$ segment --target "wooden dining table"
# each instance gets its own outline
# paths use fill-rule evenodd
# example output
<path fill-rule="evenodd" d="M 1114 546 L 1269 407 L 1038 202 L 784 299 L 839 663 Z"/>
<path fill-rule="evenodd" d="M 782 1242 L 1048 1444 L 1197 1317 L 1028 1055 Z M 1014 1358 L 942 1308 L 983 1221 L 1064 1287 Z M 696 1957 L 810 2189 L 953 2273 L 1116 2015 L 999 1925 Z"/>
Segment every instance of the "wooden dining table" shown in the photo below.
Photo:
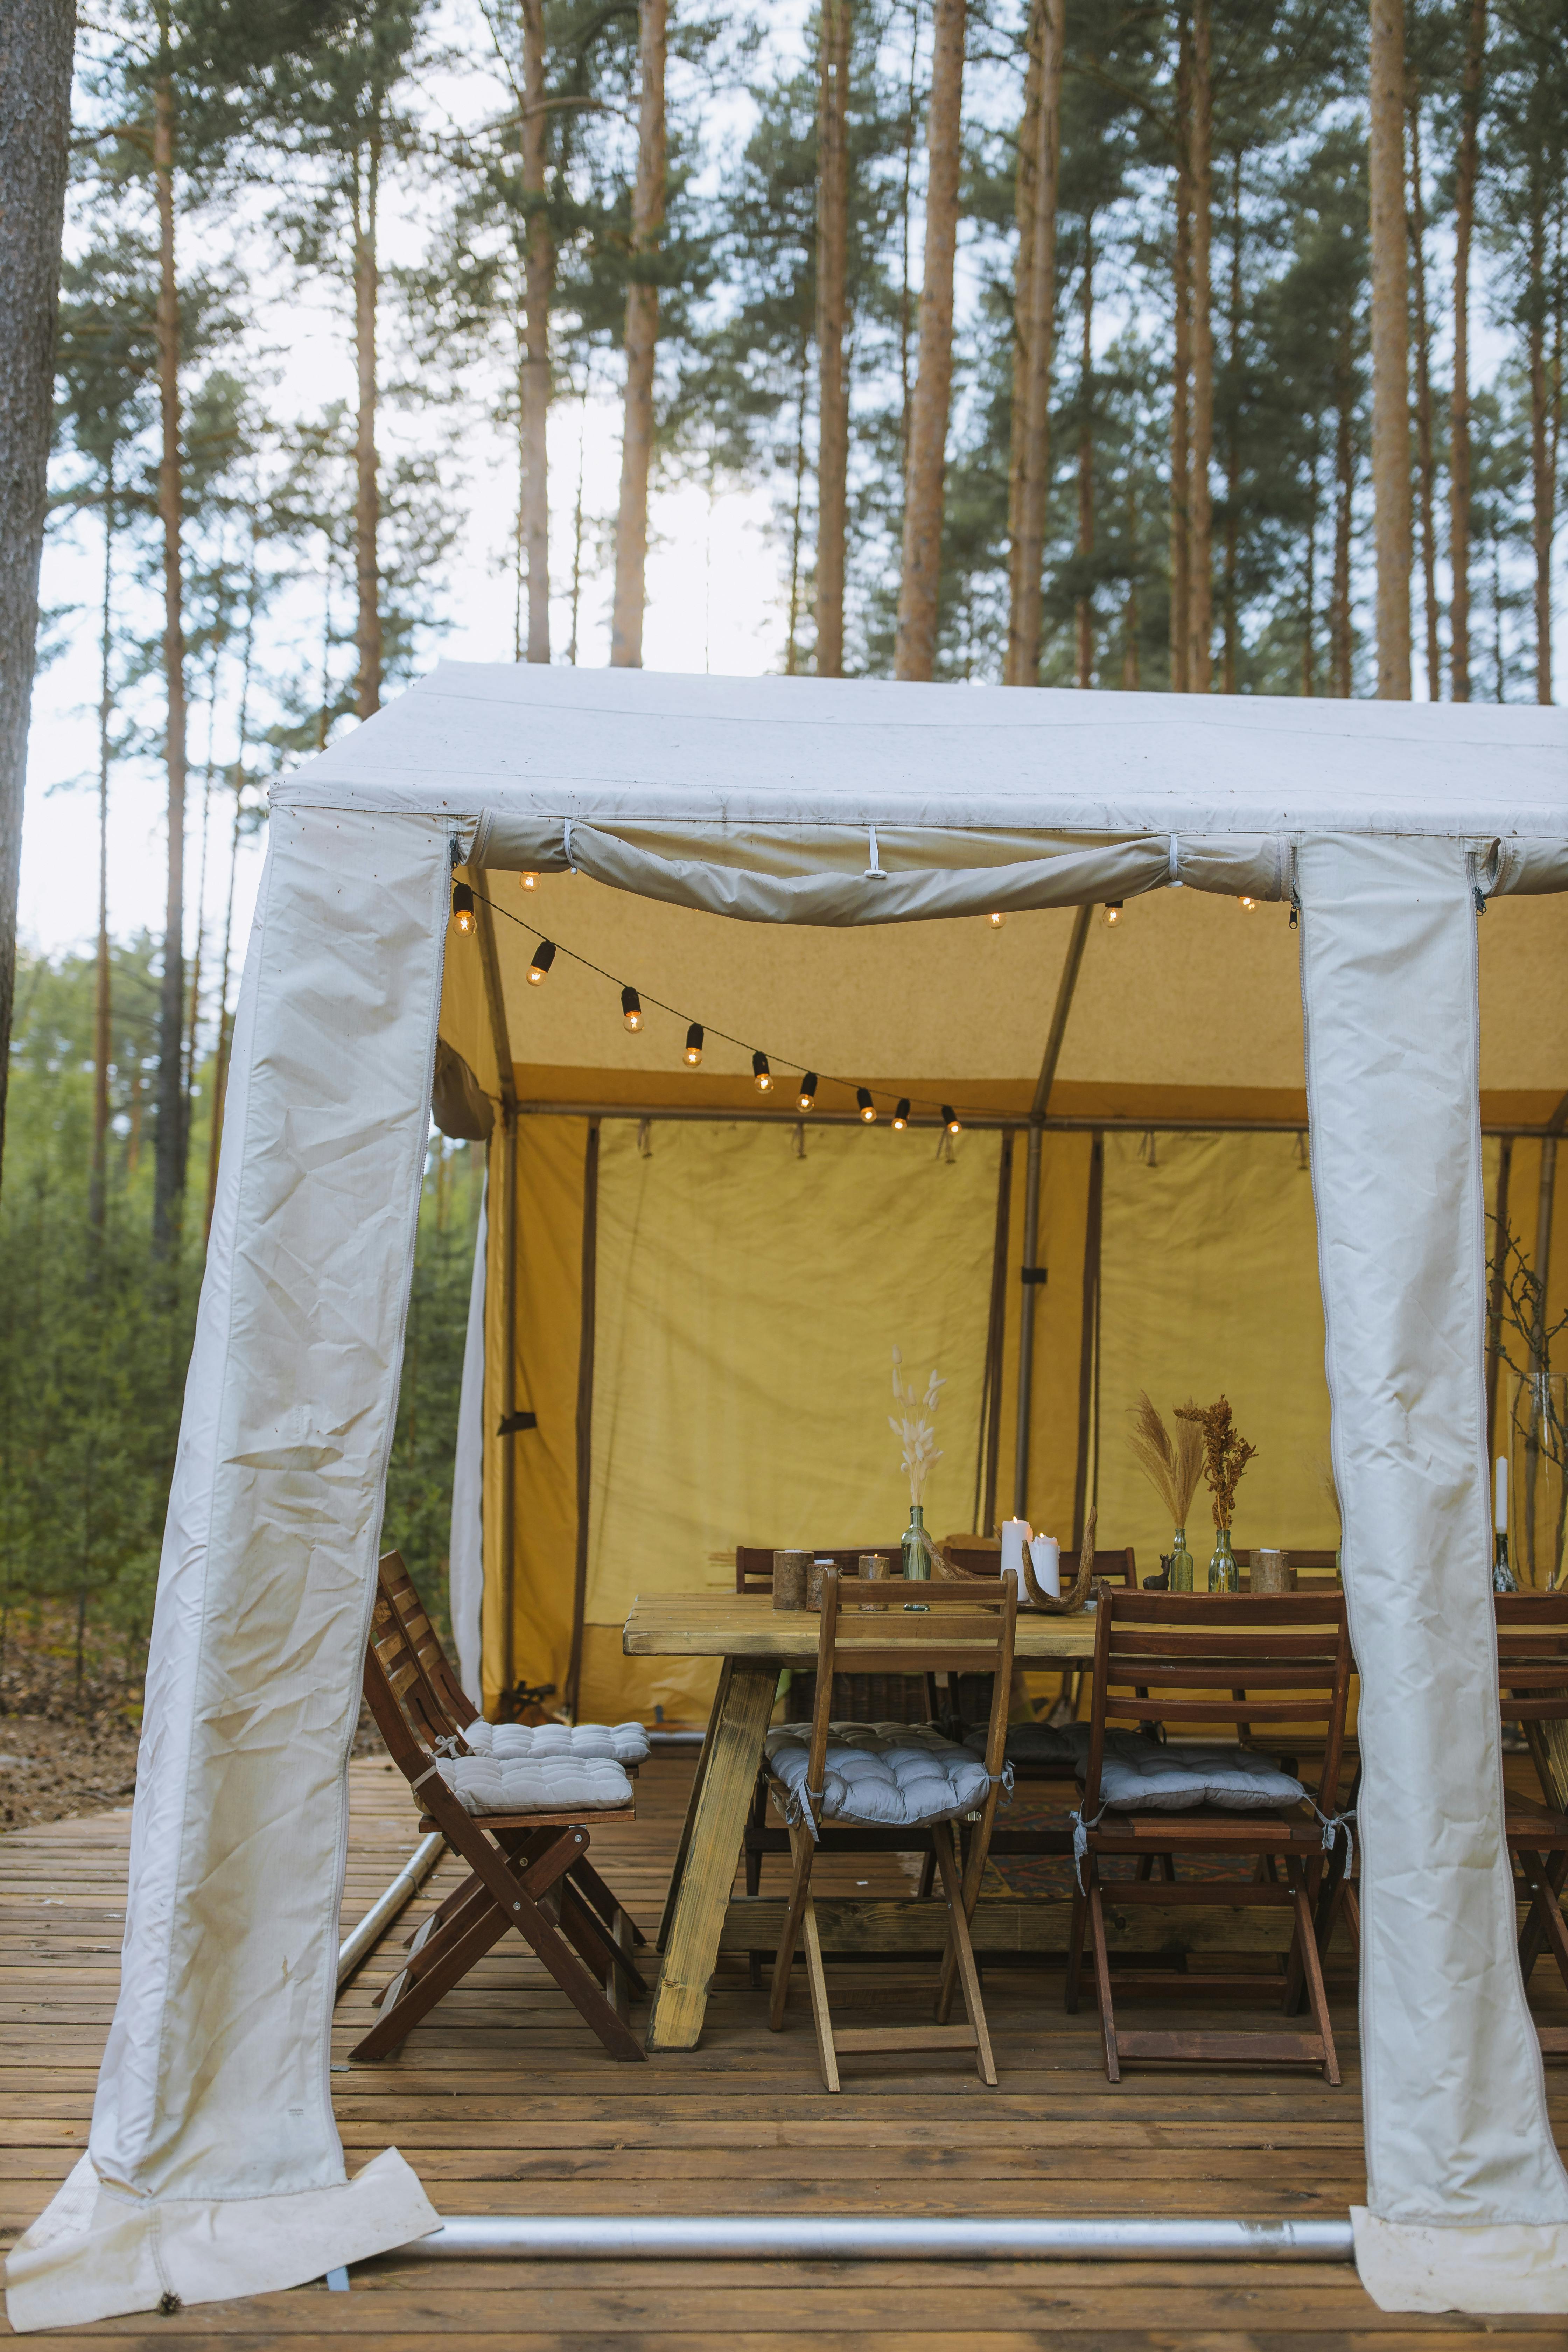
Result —
<path fill-rule="evenodd" d="M 737 1863 L 782 1668 L 816 1665 L 818 1618 L 812 1612 L 774 1611 L 767 1593 L 638 1596 L 626 1620 L 622 1646 L 627 1656 L 713 1657 L 723 1663 L 689 1803 L 658 1938 L 663 1961 L 647 2035 L 649 2051 L 689 2050 L 699 2042 L 721 1946 L 738 1951 L 771 1949 L 778 1942 L 783 1898 L 731 1896 Z M 932 1936 L 932 1905 L 910 1899 L 823 1903 L 826 1943 L 861 1949 L 918 1948 Z M 1024 1611 L 1016 1620 L 1016 1662 L 1026 1670 L 1083 1667 L 1093 1658 L 1095 1612 L 1059 1615 Z M 976 1948 L 1029 1948 L 1036 1937 L 1042 1950 L 1065 1942 L 1066 1920 L 1041 1921 L 1023 1902 L 980 1907 L 1011 1916 L 981 1922 Z M 1071 1906 L 1058 1902 L 1049 1910 L 1065 1914 Z"/>

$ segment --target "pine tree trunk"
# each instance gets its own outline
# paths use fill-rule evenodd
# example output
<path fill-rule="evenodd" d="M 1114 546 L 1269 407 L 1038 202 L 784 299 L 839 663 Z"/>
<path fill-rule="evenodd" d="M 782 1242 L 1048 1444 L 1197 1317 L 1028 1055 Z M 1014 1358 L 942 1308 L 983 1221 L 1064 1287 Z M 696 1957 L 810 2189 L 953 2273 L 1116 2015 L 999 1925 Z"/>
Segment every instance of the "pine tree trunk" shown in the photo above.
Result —
<path fill-rule="evenodd" d="M 527 661 L 546 664 L 551 660 L 547 428 L 551 396 L 550 317 L 556 271 L 556 245 L 545 208 L 547 128 L 543 0 L 522 0 L 523 118 L 521 134 L 523 196 L 527 208 L 525 259 L 526 322 L 520 388 L 523 471 L 521 521 L 528 580 Z"/>
<path fill-rule="evenodd" d="M 1342 331 L 1336 372 L 1337 401 L 1336 451 L 1335 455 L 1336 502 L 1333 569 L 1330 616 L 1331 696 L 1344 698 L 1352 693 L 1352 650 L 1351 612 L 1351 562 L 1354 461 L 1353 425 L 1353 386 L 1348 330 Z"/>
<path fill-rule="evenodd" d="M 1085 219 L 1084 265 L 1080 298 L 1080 349 L 1079 436 L 1078 457 L 1079 505 L 1078 556 L 1083 563 L 1093 554 L 1095 540 L 1093 373 L 1093 214 Z M 1092 688 L 1095 655 L 1094 607 L 1091 596 L 1080 595 L 1076 604 L 1076 681 L 1079 689 Z"/>
<path fill-rule="evenodd" d="M 1170 473 L 1171 522 L 1170 569 L 1170 680 L 1172 691 L 1186 692 L 1188 680 L 1190 561 L 1187 502 L 1190 453 L 1191 352 L 1192 195 L 1189 160 L 1189 125 L 1192 71 L 1191 16 L 1185 9 L 1180 12 L 1174 118 L 1176 147 L 1175 219 L 1173 254 L 1173 367 Z"/>
<path fill-rule="evenodd" d="M 163 967 L 160 992 L 153 1246 L 160 1255 L 176 1249 L 185 1174 L 187 1139 L 183 1077 L 184 995 L 184 860 L 186 779 L 186 714 L 183 611 L 183 513 L 180 386 L 180 321 L 174 246 L 174 99 L 171 77 L 164 71 L 154 83 L 153 168 L 160 249 L 156 336 L 162 441 L 156 502 L 162 526 L 164 620 L 163 646 L 166 706 L 167 874 Z"/>
<path fill-rule="evenodd" d="M 664 222 L 667 142 L 665 106 L 667 0 L 639 0 L 639 143 L 632 206 L 631 281 L 627 286 L 625 334 L 626 365 L 611 658 L 614 667 L 641 667 L 646 588 L 648 487 L 654 429 L 654 375 L 658 319 L 658 290 L 652 274 Z"/>
<path fill-rule="evenodd" d="M 1193 10 L 1189 165 L 1192 208 L 1191 280 L 1192 418 L 1187 516 L 1189 583 L 1188 690 L 1207 693 L 1212 681 L 1212 570 L 1210 470 L 1213 446 L 1214 379 L 1211 283 L 1212 208 L 1212 116 L 1210 0 L 1196 0 Z"/>
<path fill-rule="evenodd" d="M 1468 380 L 1468 279 L 1479 164 L 1479 117 L 1487 36 L 1487 0 L 1472 0 L 1460 89 L 1461 118 L 1455 178 L 1455 247 L 1453 297 L 1453 379 L 1450 423 L 1450 690 L 1452 699 L 1460 703 L 1470 699 L 1469 595 L 1471 476 L 1470 404 Z"/>
<path fill-rule="evenodd" d="M 101 1237 L 106 1212 L 109 1118 L 109 1068 L 111 1056 L 111 977 L 108 919 L 108 825 L 110 774 L 111 761 L 113 575 L 113 553 L 117 518 L 116 447 L 111 441 L 104 463 L 104 562 L 100 621 L 100 687 L 99 717 L 99 895 L 94 1016 L 94 1112 L 89 1211 L 90 1229 Z"/>
<path fill-rule="evenodd" d="M 1409 698 L 1411 688 L 1410 581 L 1412 545 L 1407 348 L 1409 329 L 1405 182 L 1405 52 L 1404 0 L 1371 0 L 1369 180 L 1371 194 L 1373 405 L 1373 460 L 1376 571 L 1377 694 L 1382 698 Z"/>
<path fill-rule="evenodd" d="M 1303 579 L 1304 616 L 1303 621 L 1301 693 L 1305 698 L 1315 695 L 1316 548 L 1318 522 L 1318 453 L 1314 446 L 1310 480 L 1310 486 Z"/>
<path fill-rule="evenodd" d="M 816 674 L 834 677 L 843 676 L 848 437 L 848 386 L 846 364 L 847 218 L 847 100 L 851 37 L 851 0 L 822 0 L 820 30 L 817 186 L 816 330 L 819 371 L 818 516 L 816 579 Z"/>
<path fill-rule="evenodd" d="M 1552 702 L 1552 563 L 1555 513 L 1555 478 L 1550 457 L 1549 430 L 1550 398 L 1546 351 L 1547 290 L 1545 281 L 1546 235 L 1545 194 L 1539 164 L 1531 173 L 1530 231 L 1528 243 L 1527 355 L 1531 419 L 1531 461 L 1532 500 L 1531 541 L 1535 572 L 1533 604 L 1537 702 L 1545 706 Z"/>
<path fill-rule="evenodd" d="M 379 489 L 376 442 L 378 266 L 377 261 L 377 214 L 381 134 L 375 130 L 363 156 L 355 154 L 353 201 L 353 267 L 357 382 L 355 552 L 358 606 L 356 635 L 357 656 L 356 715 L 364 720 L 380 708 L 383 658 L 378 550 Z"/>
<path fill-rule="evenodd" d="M 1222 691 L 1228 696 L 1237 693 L 1238 617 L 1237 593 L 1240 436 L 1241 337 L 1243 298 L 1243 269 L 1242 152 L 1238 149 L 1235 161 L 1232 204 L 1228 359 L 1233 385 L 1226 423 L 1226 499 L 1224 552 Z"/>
<path fill-rule="evenodd" d="M 1009 626 L 1004 680 L 1013 686 L 1037 685 L 1042 618 L 1042 572 L 1050 474 L 1050 397 L 1054 336 L 1056 235 L 1060 132 L 1060 94 L 1065 32 L 1065 0 L 1037 0 L 1032 12 L 1016 187 L 1018 248 L 1016 281 L 1009 515 Z"/>
<path fill-rule="evenodd" d="M 936 0 L 931 83 L 929 110 L 926 227 L 917 370 L 911 413 L 894 674 L 900 679 L 931 679 L 936 650 L 943 509 L 943 481 L 951 392 L 954 259 L 957 226 L 966 0 Z"/>
<path fill-rule="evenodd" d="M 5 187 L 0 216 L 0 445 L 5 455 L 0 469 L 0 1152 L 3 1149 L 14 998 L 17 898 L 29 716 L 35 662 L 39 566 L 47 508 L 47 467 L 53 413 L 53 352 L 68 143 L 75 18 L 74 0 L 8 0 L 0 12 L 0 156 L 5 158 Z"/>
<path fill-rule="evenodd" d="M 1138 568 L 1138 516 L 1136 472 L 1130 465 L 1127 478 L 1127 524 L 1128 577 L 1123 613 L 1123 656 L 1121 684 L 1124 690 L 1138 690 L 1140 684 Z"/>
<path fill-rule="evenodd" d="M 1433 703 L 1441 698 L 1441 664 L 1436 575 L 1435 474 L 1433 416 L 1430 379 L 1430 328 L 1426 299 L 1425 236 L 1426 221 L 1420 137 L 1420 94 L 1413 77 L 1408 106 L 1410 142 L 1410 207 L 1408 218 L 1414 301 L 1416 445 L 1427 691 Z"/>

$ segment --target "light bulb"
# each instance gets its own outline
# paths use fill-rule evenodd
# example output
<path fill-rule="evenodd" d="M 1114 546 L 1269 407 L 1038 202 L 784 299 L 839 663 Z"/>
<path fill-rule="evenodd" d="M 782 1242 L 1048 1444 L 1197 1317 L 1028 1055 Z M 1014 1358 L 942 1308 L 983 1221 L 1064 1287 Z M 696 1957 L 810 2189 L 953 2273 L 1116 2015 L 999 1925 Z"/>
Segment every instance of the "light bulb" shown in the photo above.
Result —
<path fill-rule="evenodd" d="M 621 994 L 621 1003 L 625 1025 L 627 1030 L 634 1033 L 640 1031 L 643 1025 L 643 1016 L 638 994 L 636 989 L 628 985 L 623 988 Z"/>
<path fill-rule="evenodd" d="M 951 1134 L 956 1135 L 962 1131 L 962 1124 L 952 1106 L 944 1105 L 942 1108 L 942 1117 L 947 1130 Z"/>
<path fill-rule="evenodd" d="M 904 1131 L 908 1126 L 911 1102 L 907 1097 L 899 1099 L 892 1122 L 894 1131 Z"/>
<path fill-rule="evenodd" d="M 476 929 L 475 898 L 471 886 L 462 883 L 455 883 L 452 893 L 452 916 L 455 928 L 462 936 L 471 936 Z"/>
<path fill-rule="evenodd" d="M 1250 911 L 1256 908 L 1258 901 L 1253 898 L 1243 894 L 1239 898 L 1238 903 L 1243 909 Z"/>
<path fill-rule="evenodd" d="M 541 940 L 533 954 L 527 977 L 530 983 L 536 986 L 543 984 L 557 952 L 554 943 L 548 940 Z"/>
<path fill-rule="evenodd" d="M 816 1073 L 807 1071 L 803 1077 L 798 1095 L 798 1107 L 804 1112 L 814 1110 L 816 1089 L 818 1082 Z"/>
<path fill-rule="evenodd" d="M 752 1066 L 754 1085 L 759 1092 L 764 1094 L 772 1090 L 773 1082 L 767 1055 L 760 1051 L 754 1051 L 752 1057 Z"/>
<path fill-rule="evenodd" d="M 857 1089 L 857 1099 L 862 1122 L 868 1124 L 876 1122 L 877 1113 L 870 1092 L 864 1086 Z"/>
<path fill-rule="evenodd" d="M 523 890 L 531 892 L 536 888 L 540 877 L 537 870 L 524 870 L 520 875 L 520 886 Z"/>
<path fill-rule="evenodd" d="M 1000 910 L 994 910 L 989 913 L 987 919 L 991 929 L 998 930 L 1005 926 L 1006 919 L 1005 913 Z"/>
<path fill-rule="evenodd" d="M 689 1028 L 683 1057 L 689 1066 L 697 1067 L 701 1062 L 704 1041 L 704 1031 L 701 1024 L 693 1022 Z"/>
<path fill-rule="evenodd" d="M 1105 902 L 1103 912 L 1103 918 L 1108 928 L 1115 928 L 1121 919 L 1123 905 L 1121 901 Z"/>

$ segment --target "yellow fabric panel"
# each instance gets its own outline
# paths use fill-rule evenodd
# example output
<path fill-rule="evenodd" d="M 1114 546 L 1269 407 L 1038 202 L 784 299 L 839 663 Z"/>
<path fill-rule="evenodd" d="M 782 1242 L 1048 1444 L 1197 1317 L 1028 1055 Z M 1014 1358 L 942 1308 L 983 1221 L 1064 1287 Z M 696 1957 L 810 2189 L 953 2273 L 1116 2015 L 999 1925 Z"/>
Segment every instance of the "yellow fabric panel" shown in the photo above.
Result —
<path fill-rule="evenodd" d="M 465 937 L 447 925 L 439 1026 L 440 1036 L 461 1055 L 491 1099 L 500 1100 L 500 1087 L 495 1043 L 484 982 L 482 951 L 478 933 Z M 486 877 L 460 869 L 458 878 L 467 878 L 479 889 L 487 889 Z M 493 877 L 489 895 L 494 895 L 493 884 L 501 877 Z"/>
<path fill-rule="evenodd" d="M 569 1658 L 576 1532 L 576 1406 L 581 1323 L 582 1220 L 587 1121 L 574 1119 L 524 1120 L 519 1124 L 516 1404 L 538 1415 L 538 1426 L 509 1441 L 491 1439 L 492 1450 L 511 1442 L 516 1462 L 516 1542 L 514 1646 L 517 1674 L 524 1682 L 563 1685 Z M 487 1699 L 500 1665 L 500 1645 L 490 1641 L 487 1618 Z"/>
<path fill-rule="evenodd" d="M 584 1630 L 579 1713 L 580 1720 L 615 1723 L 632 1719 L 658 1728 L 705 1729 L 720 1675 L 720 1661 L 696 1658 L 628 1658 L 622 1654 L 622 1625 L 587 1623 Z"/>
<path fill-rule="evenodd" d="M 1260 1449 L 1239 1485 L 1233 1538 L 1238 1545 L 1336 1546 L 1339 1526 L 1319 1476 L 1329 1454 L 1329 1403 L 1323 1368 L 1324 1337 L 1310 1176 L 1292 1138 L 1158 1136 L 1152 1167 L 1139 1139 L 1111 1134 L 1105 1139 L 1098 1484 L 1101 1541 L 1137 1546 L 1140 1573 L 1154 1571 L 1172 1535 L 1162 1507 L 1133 1461 L 1126 1437 L 1128 1411 L 1145 1387 L 1166 1419 L 1191 1393 L 1201 1405 L 1226 1393 L 1239 1430 Z M 1188 1522 L 1189 1548 L 1202 1570 L 1213 1548 L 1214 1528 L 1207 1489 L 1201 1486 Z"/>
<path fill-rule="evenodd" d="M 653 1124 L 644 1157 L 635 1123 L 612 1122 L 601 1130 L 593 1487 L 586 1621 L 618 1632 L 637 1592 L 729 1586 L 735 1545 L 890 1544 L 908 1517 L 897 1440 L 889 1429 L 892 1344 L 903 1347 L 907 1371 L 921 1388 L 933 1364 L 946 1376 L 936 1431 L 942 1453 L 927 1484 L 928 1523 L 936 1532 L 968 1524 L 973 1504 L 999 1147 L 994 1135 L 964 1135 L 939 1160 L 931 1139 L 878 1130 L 806 1130 L 805 1157 L 797 1157 L 790 1130 L 701 1124 Z"/>
<path fill-rule="evenodd" d="M 1055 1535 L 1066 1549 L 1071 1542 L 1076 1466 L 1082 1314 L 1082 1274 L 1091 1141 L 1088 1134 L 1047 1134 L 1043 1138 L 1037 1262 L 1047 1269 L 1047 1282 L 1036 1287 L 1028 1490 L 1026 1516 L 1037 1531 Z M 1018 1369 L 1027 1136 L 1020 1133 L 1015 1140 L 1006 1294 L 996 1519 L 1012 1517 L 1015 1487 Z"/>

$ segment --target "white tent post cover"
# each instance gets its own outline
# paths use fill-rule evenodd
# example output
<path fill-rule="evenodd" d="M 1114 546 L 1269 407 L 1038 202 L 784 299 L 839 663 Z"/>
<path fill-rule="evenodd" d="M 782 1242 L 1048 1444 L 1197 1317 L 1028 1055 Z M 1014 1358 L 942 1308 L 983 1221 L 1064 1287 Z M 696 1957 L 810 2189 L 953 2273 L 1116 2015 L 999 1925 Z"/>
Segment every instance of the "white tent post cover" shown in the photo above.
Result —
<path fill-rule="evenodd" d="M 576 866 L 616 886 L 760 920 L 854 925 L 987 908 L 1083 903 L 1177 884 L 1300 899 L 1313 1165 L 1347 1588 L 1363 1682 L 1361 1831 L 1366 1860 L 1363 2025 L 1368 2204 L 1354 2214 L 1363 2280 L 1387 2310 L 1568 2311 L 1568 2182 L 1548 2127 L 1542 2065 L 1513 1944 L 1487 1535 L 1475 893 L 1568 887 L 1568 721 L 1556 710 L 1037 693 L 775 680 L 731 681 L 448 665 L 275 791 L 268 866 L 242 988 L 219 1191 L 171 1501 L 149 1671 L 121 1985 L 85 2158 L 8 2260 L 8 2314 L 20 2329 L 288 2286 L 406 2241 L 437 2223 L 414 2174 L 391 2149 L 347 2181 L 327 2073 L 347 1795 L 425 1154 L 452 862 Z"/>

